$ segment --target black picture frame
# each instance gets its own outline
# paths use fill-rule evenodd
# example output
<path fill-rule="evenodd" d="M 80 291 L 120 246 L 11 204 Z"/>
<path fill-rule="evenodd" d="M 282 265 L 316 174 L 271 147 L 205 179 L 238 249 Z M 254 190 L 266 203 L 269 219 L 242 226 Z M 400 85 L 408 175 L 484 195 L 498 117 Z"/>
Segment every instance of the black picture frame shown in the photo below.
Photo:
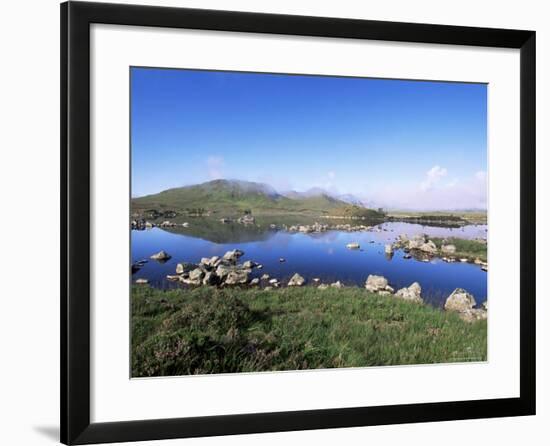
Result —
<path fill-rule="evenodd" d="M 61 441 L 66 444 L 79 444 L 146 440 L 360 426 L 527 415 L 535 415 L 535 78 L 535 31 L 465 27 L 221 11 L 81 2 L 61 3 L 61 414 Z M 90 27 L 92 23 L 196 29 L 377 40 L 509 48 L 520 49 L 520 185 L 521 189 L 520 326 L 520 396 L 516 398 L 492 399 L 399 405 L 231 415 L 99 423 L 90 423 Z"/>

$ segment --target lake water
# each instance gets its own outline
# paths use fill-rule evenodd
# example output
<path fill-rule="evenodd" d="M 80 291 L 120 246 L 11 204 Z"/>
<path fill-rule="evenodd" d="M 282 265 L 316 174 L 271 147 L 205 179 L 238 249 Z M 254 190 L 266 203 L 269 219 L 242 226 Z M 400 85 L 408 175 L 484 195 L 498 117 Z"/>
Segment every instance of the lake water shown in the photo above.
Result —
<path fill-rule="evenodd" d="M 487 274 L 476 265 L 467 263 L 446 263 L 439 259 L 433 259 L 429 262 L 403 258 L 403 251 L 397 249 L 393 257 L 387 257 L 384 252 L 384 245 L 393 242 L 399 234 L 405 233 L 409 236 L 421 233 L 436 237 L 486 238 L 487 225 L 472 225 L 459 228 L 447 228 L 395 222 L 378 225 L 382 232 L 350 232 L 330 230 L 326 232 L 304 234 L 254 228 L 245 228 L 241 225 L 219 225 L 228 235 L 208 237 L 208 233 L 193 231 L 192 225 L 200 223 L 190 222 L 190 228 L 177 228 L 178 232 L 157 228 L 141 231 L 131 231 L 132 253 L 132 263 L 146 258 L 163 249 L 173 257 L 164 264 L 151 260 L 132 276 L 134 280 L 141 277 L 148 279 L 153 287 L 173 287 L 178 285 L 166 280 L 166 275 L 175 273 L 176 264 L 180 262 L 198 263 L 202 257 L 221 256 L 227 251 L 237 248 L 245 252 L 238 262 L 251 260 L 264 266 L 261 270 L 254 269 L 251 278 L 267 274 L 284 282 L 297 272 L 311 284 L 312 278 L 320 278 L 323 283 L 330 283 L 339 280 L 345 284 L 363 286 L 369 274 L 381 275 L 387 278 L 391 286 L 397 289 L 415 282 L 421 283 L 423 299 L 439 307 L 455 288 L 463 288 L 473 294 L 478 304 L 485 302 L 487 295 Z M 361 245 L 361 250 L 347 250 L 346 245 L 355 241 Z M 280 263 L 279 258 L 284 258 L 286 262 Z"/>

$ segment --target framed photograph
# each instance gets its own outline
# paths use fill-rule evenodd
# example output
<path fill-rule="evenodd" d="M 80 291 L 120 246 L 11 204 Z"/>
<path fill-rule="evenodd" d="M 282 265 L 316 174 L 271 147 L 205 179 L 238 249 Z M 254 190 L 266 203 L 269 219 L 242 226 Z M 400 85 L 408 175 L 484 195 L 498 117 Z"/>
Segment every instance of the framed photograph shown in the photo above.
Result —
<path fill-rule="evenodd" d="M 61 222 L 61 441 L 67 445 L 527 415 L 535 414 L 535 31 L 528 31 L 95 3 L 68 2 L 61 5 Z"/>

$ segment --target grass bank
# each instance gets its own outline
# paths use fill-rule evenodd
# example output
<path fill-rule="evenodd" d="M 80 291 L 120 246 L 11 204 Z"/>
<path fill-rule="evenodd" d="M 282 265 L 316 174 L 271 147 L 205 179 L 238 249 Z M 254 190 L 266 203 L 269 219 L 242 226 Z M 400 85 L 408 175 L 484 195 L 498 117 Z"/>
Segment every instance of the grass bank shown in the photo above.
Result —
<path fill-rule="evenodd" d="M 390 297 L 371 294 L 360 288 L 331 289 L 319 291 L 312 287 L 278 289 L 269 291 L 253 289 L 218 289 L 205 287 L 165 291 L 135 285 L 132 290 L 132 373 L 133 377 L 290 370 L 473 361 L 486 360 L 487 322 L 465 323 L 457 316 L 426 305 L 419 305 Z"/>
<path fill-rule="evenodd" d="M 446 239 L 440 238 L 430 238 L 440 250 L 442 244 L 453 244 L 456 248 L 456 253 L 451 257 L 460 258 L 467 258 L 472 261 L 478 258 L 486 263 L 487 259 L 487 244 L 476 240 L 471 240 L 452 237 Z"/>
<path fill-rule="evenodd" d="M 404 211 L 394 210 L 387 212 L 387 216 L 396 220 L 411 221 L 432 221 L 435 223 L 445 221 L 449 223 L 478 224 L 487 224 L 487 213 L 484 211 L 431 211 L 424 212 L 418 211 Z"/>

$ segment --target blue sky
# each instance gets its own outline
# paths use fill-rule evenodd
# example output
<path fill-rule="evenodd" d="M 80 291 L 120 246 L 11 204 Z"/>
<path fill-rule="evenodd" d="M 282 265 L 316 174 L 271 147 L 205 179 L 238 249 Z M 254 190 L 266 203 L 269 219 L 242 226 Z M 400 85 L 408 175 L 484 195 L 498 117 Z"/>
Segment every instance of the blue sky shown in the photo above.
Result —
<path fill-rule="evenodd" d="M 268 183 L 281 192 L 321 187 L 334 194 L 352 194 L 372 204 L 392 208 L 429 209 L 482 208 L 486 206 L 487 85 L 470 84 L 315 76 L 131 68 L 131 90 L 132 196 L 142 196 L 169 188 L 198 183 L 219 178 L 236 179 Z"/>

